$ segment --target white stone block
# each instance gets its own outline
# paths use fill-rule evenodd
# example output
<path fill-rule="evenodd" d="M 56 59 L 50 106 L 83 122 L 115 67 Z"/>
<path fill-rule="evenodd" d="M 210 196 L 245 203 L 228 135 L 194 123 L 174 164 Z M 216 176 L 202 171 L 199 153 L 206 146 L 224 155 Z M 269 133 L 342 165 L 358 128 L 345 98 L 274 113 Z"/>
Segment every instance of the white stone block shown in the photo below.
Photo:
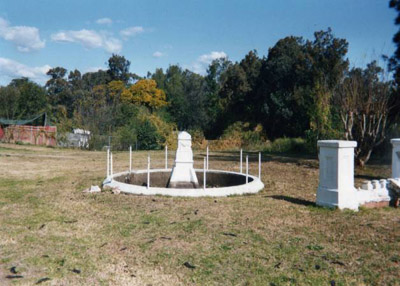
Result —
<path fill-rule="evenodd" d="M 381 186 L 379 181 L 377 180 L 372 180 L 373 189 L 375 190 L 379 190 Z"/>
<path fill-rule="evenodd" d="M 387 180 L 385 179 L 381 179 L 380 182 L 381 188 L 383 189 L 387 188 Z"/>
<path fill-rule="evenodd" d="M 354 149 L 357 145 L 357 142 L 353 141 L 331 140 L 318 140 L 320 169 L 319 182 L 319 186 L 317 192 L 317 205 L 332 207 L 337 207 L 340 209 L 346 209 L 358 210 L 358 205 L 357 192 L 354 186 Z"/>
<path fill-rule="evenodd" d="M 101 192 L 101 191 L 100 187 L 96 185 L 92 185 L 90 188 L 90 192 Z"/>
<path fill-rule="evenodd" d="M 372 186 L 371 181 L 364 181 L 361 188 L 363 190 L 372 190 L 373 187 Z"/>
<path fill-rule="evenodd" d="M 90 188 L 83 190 L 83 192 L 88 193 L 94 193 L 101 192 L 101 191 L 100 187 L 96 185 L 92 185 Z"/>

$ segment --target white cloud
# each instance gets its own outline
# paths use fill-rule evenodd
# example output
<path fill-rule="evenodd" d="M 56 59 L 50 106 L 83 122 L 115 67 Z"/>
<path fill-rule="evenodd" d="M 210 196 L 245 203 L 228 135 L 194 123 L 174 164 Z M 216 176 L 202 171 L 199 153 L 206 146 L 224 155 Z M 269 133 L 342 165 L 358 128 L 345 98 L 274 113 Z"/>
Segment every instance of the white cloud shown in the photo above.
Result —
<path fill-rule="evenodd" d="M 84 70 L 84 73 L 91 72 L 96 72 L 100 70 L 104 70 L 104 69 L 103 67 L 95 66 L 93 67 L 89 67 Z"/>
<path fill-rule="evenodd" d="M 0 57 L 0 78 L 2 82 L 11 80 L 12 79 L 22 77 L 26 77 L 31 79 L 40 83 L 44 83 L 47 79 L 46 73 L 52 66 L 46 65 L 35 67 L 31 67 L 10 59 Z"/>
<path fill-rule="evenodd" d="M 107 51 L 111 53 L 117 53 L 121 51 L 122 49 L 122 45 L 121 41 L 115 38 L 110 38 L 104 41 L 104 47 L 106 50 Z"/>
<path fill-rule="evenodd" d="M 158 51 L 157 51 L 153 53 L 153 57 L 158 58 L 162 57 L 164 54 L 162 52 Z"/>
<path fill-rule="evenodd" d="M 15 44 L 18 51 L 23 52 L 28 52 L 41 49 L 45 47 L 45 41 L 41 40 L 39 33 L 39 31 L 36 27 L 24 26 L 12 26 L 4 19 L 0 17 L 0 37 Z"/>
<path fill-rule="evenodd" d="M 81 29 L 83 30 L 72 31 L 74 30 L 66 31 L 62 31 L 51 35 L 51 39 L 56 42 L 65 42 L 78 43 L 82 44 L 85 48 L 89 49 L 98 48 L 102 48 L 111 53 L 119 53 L 122 49 L 122 45 L 121 41 L 117 39 L 112 37 L 108 37 L 106 34 L 102 34 L 92 30 Z"/>
<path fill-rule="evenodd" d="M 198 61 L 205 64 L 210 64 L 213 60 L 221 58 L 226 58 L 227 56 L 227 54 L 225 52 L 221 51 L 222 52 L 212 51 L 211 53 L 202 55 L 198 58 Z"/>
<path fill-rule="evenodd" d="M 208 66 L 210 65 L 212 61 L 221 58 L 227 58 L 227 54 L 225 52 L 221 51 L 220 52 L 216 51 L 213 51 L 208 54 L 201 55 L 192 65 L 191 68 L 192 71 L 199 74 L 205 74 L 206 71 Z"/>
<path fill-rule="evenodd" d="M 113 23 L 112 19 L 105 17 L 106 18 L 101 18 L 97 20 L 96 21 L 97 24 L 104 25 L 111 25 Z"/>
<path fill-rule="evenodd" d="M 144 28 L 141 26 L 134 26 L 132 27 L 131 27 L 121 30 L 120 33 L 123 38 L 126 39 L 132 36 L 135 36 L 144 32 Z"/>

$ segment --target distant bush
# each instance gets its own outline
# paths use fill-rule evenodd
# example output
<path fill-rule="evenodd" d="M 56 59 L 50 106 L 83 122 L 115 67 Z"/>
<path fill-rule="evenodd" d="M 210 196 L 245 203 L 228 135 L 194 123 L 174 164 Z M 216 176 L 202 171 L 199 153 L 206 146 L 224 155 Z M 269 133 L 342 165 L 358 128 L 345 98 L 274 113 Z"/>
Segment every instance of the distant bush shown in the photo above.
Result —
<path fill-rule="evenodd" d="M 89 150 L 104 150 L 102 149 L 106 146 L 108 146 L 108 140 L 109 136 L 94 134 L 92 134 L 89 139 Z"/>
<path fill-rule="evenodd" d="M 158 149 L 162 148 L 160 143 L 163 139 L 159 133 L 158 133 L 156 128 L 150 120 L 146 119 L 143 121 L 139 123 L 137 130 L 137 135 L 138 145 L 139 149 L 146 150 L 151 150 Z"/>
<path fill-rule="evenodd" d="M 222 147 L 224 146 L 228 148 L 232 148 L 237 149 L 241 147 L 245 147 L 250 148 L 259 149 L 267 143 L 266 137 L 264 136 L 262 126 L 258 125 L 255 127 L 251 128 L 249 123 L 245 122 L 236 122 L 229 126 L 223 133 L 221 137 L 221 144 L 213 143 Z"/>
<path fill-rule="evenodd" d="M 122 150 L 127 150 L 131 145 L 133 149 L 134 148 L 137 141 L 138 136 L 137 135 L 138 129 L 138 125 L 136 124 L 131 123 L 131 124 L 120 127 L 117 131 L 113 133 L 113 139 L 112 143 L 113 149 Z"/>
<path fill-rule="evenodd" d="M 307 141 L 301 138 L 279 138 L 266 145 L 263 151 L 267 152 L 276 153 L 308 153 L 306 142 Z"/>
<path fill-rule="evenodd" d="M 249 123 L 237 122 L 228 127 L 223 133 L 220 139 L 216 140 L 212 140 L 207 142 L 212 150 L 237 150 L 241 148 L 244 148 L 248 150 L 261 150 L 265 152 L 276 153 L 309 153 L 306 140 L 302 138 L 280 138 L 276 139 L 272 142 L 266 139 L 266 137 L 261 125 L 251 128 Z"/>
<path fill-rule="evenodd" d="M 188 133 L 191 135 L 192 139 L 192 148 L 196 150 L 204 150 L 207 146 L 208 142 L 205 138 L 203 131 L 200 129 L 191 129 L 193 130 L 188 130 Z"/>
<path fill-rule="evenodd" d="M 308 153 L 317 154 L 318 150 L 317 144 L 318 140 L 341 139 L 343 139 L 341 134 L 338 130 L 334 130 L 332 129 L 328 130 L 323 133 L 319 133 L 315 130 L 311 130 L 306 130 L 305 135 L 305 148 Z"/>
<path fill-rule="evenodd" d="M 154 127 L 157 134 L 157 148 L 155 149 L 160 149 L 165 147 L 166 144 L 168 147 L 173 149 L 177 147 L 177 129 L 176 124 L 168 122 L 164 120 L 159 116 L 153 113 L 152 114 L 148 113 L 143 113 L 139 116 L 139 120 L 142 122 L 148 121 Z M 137 141 L 141 142 L 139 136 Z"/>
<path fill-rule="evenodd" d="M 118 128 L 112 135 L 112 148 L 115 150 L 127 150 L 131 145 L 133 149 L 146 150 L 158 150 L 164 148 L 167 144 L 171 149 L 176 148 L 176 138 L 177 134 L 176 129 L 176 125 L 168 122 L 155 113 L 151 113 L 146 109 L 141 108 L 137 110 L 137 113 L 132 113 L 132 116 L 126 124 Z"/>

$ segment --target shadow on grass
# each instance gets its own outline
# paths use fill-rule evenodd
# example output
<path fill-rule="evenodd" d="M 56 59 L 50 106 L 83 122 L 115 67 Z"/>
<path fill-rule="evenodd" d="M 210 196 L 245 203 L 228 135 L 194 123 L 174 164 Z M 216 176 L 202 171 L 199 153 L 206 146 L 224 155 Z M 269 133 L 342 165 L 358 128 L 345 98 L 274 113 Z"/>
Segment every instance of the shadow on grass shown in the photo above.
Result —
<path fill-rule="evenodd" d="M 271 196 L 266 196 L 267 198 L 271 198 L 276 200 L 280 200 L 288 202 L 299 205 L 316 207 L 316 203 L 314 202 L 298 198 L 288 197 L 290 196 L 277 195 L 273 195 Z"/>
<path fill-rule="evenodd" d="M 383 178 L 380 176 L 362 175 L 364 174 L 357 174 L 353 177 L 356 179 L 374 180 L 379 180 Z"/>

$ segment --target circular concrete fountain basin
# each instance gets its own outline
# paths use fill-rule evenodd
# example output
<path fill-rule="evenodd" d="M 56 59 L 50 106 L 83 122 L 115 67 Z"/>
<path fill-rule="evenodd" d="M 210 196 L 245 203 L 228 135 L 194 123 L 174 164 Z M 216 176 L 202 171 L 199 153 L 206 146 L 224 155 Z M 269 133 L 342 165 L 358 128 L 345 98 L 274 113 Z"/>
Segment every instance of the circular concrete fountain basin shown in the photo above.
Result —
<path fill-rule="evenodd" d="M 199 188 L 167 188 L 172 169 L 150 169 L 150 187 L 147 187 L 147 170 L 141 170 L 129 172 L 123 172 L 114 174 L 110 176 L 103 182 L 103 186 L 108 186 L 112 188 L 118 188 L 121 192 L 129 194 L 148 195 L 162 195 L 171 196 L 194 197 L 210 196 L 215 197 L 256 193 L 263 189 L 264 185 L 258 177 L 248 175 L 248 182 L 246 185 L 246 174 L 235 172 L 216 170 L 207 170 L 206 179 L 206 189 L 203 185 L 203 169 L 195 169 L 199 184 Z"/>

